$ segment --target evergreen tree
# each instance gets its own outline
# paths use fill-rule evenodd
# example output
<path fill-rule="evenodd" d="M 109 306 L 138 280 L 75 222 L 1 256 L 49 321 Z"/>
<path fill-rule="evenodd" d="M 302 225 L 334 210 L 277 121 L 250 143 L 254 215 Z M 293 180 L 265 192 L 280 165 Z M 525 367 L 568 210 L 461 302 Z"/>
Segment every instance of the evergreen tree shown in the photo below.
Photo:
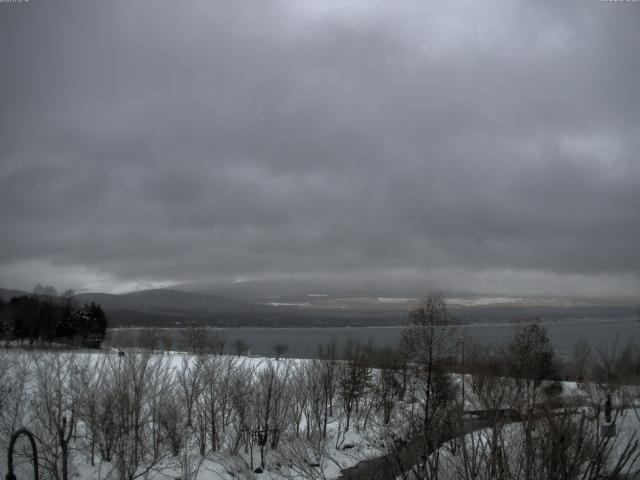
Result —
<path fill-rule="evenodd" d="M 86 340 L 90 339 L 94 345 L 105 338 L 107 327 L 107 319 L 101 307 L 95 303 L 87 304 L 79 308 L 75 304 L 72 297 L 54 297 L 46 295 L 32 295 L 28 296 L 13 297 L 8 303 L 0 301 L 0 338 L 12 338 L 48 341 L 59 339 L 69 340 L 78 337 Z"/>
<path fill-rule="evenodd" d="M 57 327 L 56 336 L 59 338 L 71 338 L 75 333 L 75 326 L 76 322 L 74 316 L 74 312 L 70 301 L 65 301 L 62 306 L 59 321 Z"/>

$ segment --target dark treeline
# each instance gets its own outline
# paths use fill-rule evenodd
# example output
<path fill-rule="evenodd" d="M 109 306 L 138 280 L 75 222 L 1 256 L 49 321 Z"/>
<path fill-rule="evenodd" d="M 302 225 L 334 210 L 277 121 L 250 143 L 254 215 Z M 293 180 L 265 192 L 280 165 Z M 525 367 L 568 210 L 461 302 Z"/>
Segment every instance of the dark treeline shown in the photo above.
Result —
<path fill-rule="evenodd" d="M 107 327 L 107 319 L 101 307 L 94 303 L 77 305 L 72 296 L 58 297 L 59 296 L 33 294 L 15 297 L 6 302 L 0 301 L 0 338 L 7 340 L 27 340 L 31 343 L 59 341 L 72 342 L 88 346 L 98 347 L 105 336 Z"/>

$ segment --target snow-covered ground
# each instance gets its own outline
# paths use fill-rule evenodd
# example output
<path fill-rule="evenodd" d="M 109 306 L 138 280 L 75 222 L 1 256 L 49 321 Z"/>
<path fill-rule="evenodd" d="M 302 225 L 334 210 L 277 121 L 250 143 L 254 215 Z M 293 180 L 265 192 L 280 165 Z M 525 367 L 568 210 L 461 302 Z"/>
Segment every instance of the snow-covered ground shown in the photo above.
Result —
<path fill-rule="evenodd" d="M 308 416 L 302 412 L 294 423 L 292 417 L 295 402 L 309 393 L 298 393 L 300 374 L 314 362 L 303 359 L 275 359 L 259 357 L 206 356 L 217 359 L 216 368 L 228 367 L 253 380 L 246 395 L 258 403 L 264 399 L 259 382 L 274 371 L 285 384 L 283 403 L 287 416 L 276 448 L 267 448 L 263 473 L 253 473 L 261 464 L 260 447 L 247 441 L 233 445 L 237 438 L 232 421 L 228 423 L 229 430 L 214 452 L 208 447 L 204 455 L 200 455 L 197 442 L 185 438 L 178 455 L 167 454 L 159 461 L 155 461 L 141 478 L 152 480 L 179 479 L 185 480 L 290 479 L 331 479 L 339 477 L 341 470 L 355 465 L 361 461 L 385 454 L 385 435 L 393 431 L 403 437 L 409 412 L 415 406 L 395 399 L 389 423 L 382 422 L 374 390 L 381 380 L 380 371 L 372 371 L 370 391 L 363 397 L 359 412 L 353 413 L 350 427 L 345 429 L 344 408 L 336 397 L 333 414 L 327 419 L 327 437 L 322 439 L 309 433 Z M 42 420 L 42 404 L 35 401 L 35 391 L 42 387 L 42 371 L 38 370 L 35 359 L 55 355 L 60 359 L 74 359 L 71 363 L 61 363 L 75 375 L 85 373 L 90 377 L 99 375 L 99 371 L 109 365 L 113 368 L 144 356 L 147 353 L 131 350 L 120 356 L 117 351 L 48 353 L 10 349 L 0 352 L 0 408 L 0 447 L 5 450 L 10 432 L 24 425 L 42 435 L 47 434 L 37 422 Z M 114 480 L 118 477 L 115 461 L 101 461 L 98 454 L 92 466 L 88 452 L 88 427 L 85 423 L 86 412 L 77 411 L 79 418 L 73 436 L 74 445 L 71 454 L 71 478 L 82 480 Z M 612 449 L 614 460 L 622 455 L 624 446 L 640 429 L 640 420 L 634 407 L 636 392 L 630 386 L 628 391 L 622 387 L 612 401 L 618 431 Z M 604 405 L 604 393 L 594 385 L 562 382 L 561 398 L 577 417 L 584 412 L 595 426 L 598 412 L 584 405 Z M 180 352 L 152 354 L 156 377 L 151 373 L 143 379 L 150 384 L 156 381 L 161 368 L 172 377 L 169 382 L 189 382 L 191 373 L 184 375 L 190 369 L 196 371 L 203 358 Z M 462 392 L 464 377 L 465 409 L 469 411 L 488 408 L 474 385 L 474 377 L 454 374 L 451 378 L 457 391 Z M 459 467 L 460 456 L 446 446 L 441 449 L 441 467 L 451 473 Z M 473 446 L 485 445 L 492 432 L 487 429 L 467 435 L 463 443 Z M 501 431 L 509 443 L 516 444 L 521 435 L 519 423 L 511 423 Z M 171 395 L 182 398 L 177 384 L 149 400 L 161 403 Z M 184 405 L 178 405 L 176 421 L 181 427 L 193 429 L 196 425 L 186 426 Z M 101 385 L 89 378 L 84 385 L 91 385 L 97 398 L 102 396 Z M 7 469 L 5 455 L 0 455 L 0 473 L 3 477 Z M 203 379 L 198 395 L 203 395 L 208 382 Z M 71 372 L 52 369 L 49 373 L 63 375 Z M 259 409 L 253 406 L 248 415 L 260 415 Z M 247 418 L 247 425 L 259 425 L 255 418 Z M 308 382 L 303 387 L 310 390 L 318 386 Z M 68 386 L 73 395 L 83 395 L 71 387 L 71 382 Z M 62 406 L 59 413 L 67 415 L 69 411 Z M 24 382 L 20 385 L 18 375 L 24 375 Z M 301 411 L 309 407 L 307 397 Z M 148 414 L 150 423 L 158 417 Z M 49 369 L 57 364 L 45 364 Z M 497 405 L 504 409 L 510 405 Z M 143 464 L 138 473 L 145 469 Z"/>
<path fill-rule="evenodd" d="M 368 429 L 361 429 L 355 418 L 349 431 L 345 431 L 336 405 L 336 414 L 328 419 L 326 439 L 321 442 L 322 446 L 313 448 L 302 432 L 298 438 L 289 430 L 283 432 L 277 448 L 269 450 L 265 458 L 264 471 L 260 473 L 252 473 L 260 464 L 260 446 L 244 444 L 234 453 L 228 444 L 216 452 L 209 452 L 201 456 L 195 443 L 188 447 L 176 458 L 169 456 L 156 464 L 142 477 L 150 480 L 179 479 L 201 480 L 251 478 L 275 479 L 290 478 L 309 478 L 309 472 L 301 471 L 300 465 L 305 461 L 290 462 L 290 457 L 303 456 L 311 463 L 318 462 L 317 466 L 307 466 L 314 477 L 327 479 L 338 478 L 341 470 L 354 465 L 364 459 L 379 455 L 381 450 L 374 446 L 373 420 Z M 11 423 L 8 410 L 4 412 L 0 444 L 3 451 L 8 442 L 9 432 L 24 424 L 31 429 L 34 413 L 29 404 L 30 395 L 39 387 L 34 364 L 31 357 L 53 355 L 49 353 L 13 349 L 0 353 L 1 360 L 4 364 L 0 376 L 0 380 L 8 380 L 7 376 L 12 374 L 7 367 L 9 363 L 19 370 L 18 365 L 23 365 L 31 372 L 22 386 L 24 407 L 18 409 L 21 420 Z M 85 425 L 80 419 L 75 432 L 77 443 L 85 443 L 84 447 L 72 449 L 71 477 L 80 480 L 105 480 L 118 478 L 115 462 L 100 461 L 97 454 L 95 464 L 91 465 L 86 449 Z M 291 372 L 311 361 L 302 359 L 287 359 L 277 360 L 261 357 L 216 356 L 220 362 L 232 362 L 234 370 L 257 376 L 267 368 L 281 368 Z M 143 356 L 143 352 L 132 350 L 126 351 L 124 356 L 119 356 L 117 350 L 105 352 L 64 352 L 57 354 L 62 358 L 73 358 L 76 370 L 86 366 L 96 372 L 107 362 L 120 363 L 136 357 Z M 188 366 L 193 366 L 198 357 L 181 352 L 163 352 L 152 356 L 176 377 Z M 19 461 L 17 469 L 27 476 L 31 475 L 29 466 Z M 6 458 L 3 454 L 0 458 L 0 473 L 3 477 L 7 470 Z M 304 418 L 300 421 L 300 431 L 305 432 L 306 422 Z M 191 472 L 190 478 L 185 475 L 185 464 Z M 317 457 L 318 449 L 323 453 Z"/>

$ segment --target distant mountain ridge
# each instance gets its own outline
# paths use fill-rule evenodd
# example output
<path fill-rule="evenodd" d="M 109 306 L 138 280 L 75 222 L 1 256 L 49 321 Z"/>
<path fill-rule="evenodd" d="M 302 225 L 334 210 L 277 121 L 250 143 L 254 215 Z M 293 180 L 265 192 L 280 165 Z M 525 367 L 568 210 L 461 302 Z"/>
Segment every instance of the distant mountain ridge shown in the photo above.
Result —
<path fill-rule="evenodd" d="M 109 310 L 118 309 L 124 309 L 165 312 L 170 311 L 177 311 L 207 313 L 235 313 L 256 311 L 257 306 L 247 302 L 219 296 L 187 292 L 169 289 L 153 289 L 121 294 L 91 293 L 82 293 L 74 296 L 79 302 L 86 303 L 94 302 Z"/>
<path fill-rule="evenodd" d="M 101 306 L 107 315 L 110 326 L 134 325 L 139 326 L 171 326 L 182 325 L 195 322 L 228 325 L 240 318 L 248 316 L 253 318 L 262 313 L 269 315 L 272 308 L 256 305 L 243 301 L 220 296 L 165 289 L 153 289 L 120 294 L 113 294 L 93 292 L 89 293 L 81 293 L 74 295 L 75 301 L 82 304 L 95 302 Z M 0 299 L 6 302 L 15 296 L 31 295 L 31 293 L 19 290 L 0 288 Z"/>
<path fill-rule="evenodd" d="M 6 302 L 7 302 L 12 298 L 21 296 L 25 295 L 29 295 L 29 293 L 24 291 L 12 289 L 8 289 L 0 288 L 0 299 Z"/>
<path fill-rule="evenodd" d="M 120 294 L 94 293 L 81 293 L 74 296 L 78 303 L 97 303 L 104 309 L 111 327 L 122 326 L 159 327 L 182 326 L 195 323 L 224 327 L 258 326 L 263 327 L 317 327 L 405 325 L 408 321 L 408 312 L 414 304 L 415 298 L 375 297 L 346 298 L 334 296 L 327 290 L 312 290 L 312 295 L 303 291 L 289 292 L 283 295 L 241 300 L 227 296 L 173 289 L 153 289 Z M 505 297 L 495 304 L 484 304 L 482 299 L 458 296 L 449 299 L 449 308 L 454 321 L 462 323 L 489 322 L 507 322 L 539 318 L 543 319 L 637 317 L 638 313 L 637 303 L 607 303 L 555 302 L 551 304 L 535 301 L 513 302 Z M 13 297 L 31 294 L 20 290 L 0 288 L 0 297 L 4 302 Z"/>
<path fill-rule="evenodd" d="M 73 298 L 80 303 L 89 303 L 94 302 L 100 304 L 103 308 L 115 310 L 129 309 L 151 311 L 188 311 L 214 313 L 248 312 L 256 310 L 257 306 L 247 302 L 226 297 L 167 289 L 152 289 L 121 294 L 113 294 L 93 292 L 76 294 Z M 28 295 L 32 293 L 18 290 L 0 288 L 0 298 L 5 301 L 17 296 Z"/>

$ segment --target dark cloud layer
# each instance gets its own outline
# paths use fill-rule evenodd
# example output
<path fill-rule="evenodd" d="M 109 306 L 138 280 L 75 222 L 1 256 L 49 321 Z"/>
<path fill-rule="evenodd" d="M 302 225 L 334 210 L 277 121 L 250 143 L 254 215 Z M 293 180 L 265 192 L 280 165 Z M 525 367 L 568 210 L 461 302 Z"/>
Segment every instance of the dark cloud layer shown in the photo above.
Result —
<path fill-rule="evenodd" d="M 272 275 L 397 278 L 426 279 L 442 287 L 512 293 L 517 292 L 635 294 L 640 286 L 640 4 L 593 1 L 553 2 L 455 2 L 313 1 L 305 2 L 32 0 L 21 4 L 0 4 L 0 197 L 2 228 L 0 239 L 0 285 L 26 287 L 40 280 L 83 289 Z"/>

